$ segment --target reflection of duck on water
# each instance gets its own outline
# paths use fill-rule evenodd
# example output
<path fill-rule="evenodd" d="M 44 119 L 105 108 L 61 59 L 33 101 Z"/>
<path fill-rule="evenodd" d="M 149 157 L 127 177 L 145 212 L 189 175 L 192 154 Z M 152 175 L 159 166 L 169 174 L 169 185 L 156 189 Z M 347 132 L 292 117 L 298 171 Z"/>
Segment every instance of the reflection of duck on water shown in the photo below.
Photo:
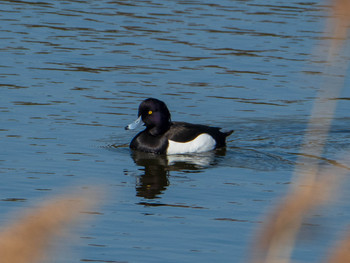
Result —
<path fill-rule="evenodd" d="M 167 161 L 165 156 L 158 156 L 151 154 L 140 152 L 134 151 L 136 152 L 132 152 L 132 157 L 136 164 L 144 167 L 144 175 L 140 176 L 136 186 L 137 196 L 145 197 L 146 198 L 151 199 L 155 198 L 164 191 L 169 184 L 168 177 L 168 172 L 166 168 L 167 166 Z"/>
<path fill-rule="evenodd" d="M 132 151 L 132 157 L 136 164 L 144 167 L 144 173 L 140 176 L 136 186 L 137 196 L 140 196 L 149 199 L 157 198 L 170 184 L 168 178 L 170 171 L 197 171 L 214 166 L 218 161 L 218 156 L 224 156 L 226 152 L 224 148 L 219 150 L 204 153 L 189 155 L 160 155 L 136 151 Z"/>

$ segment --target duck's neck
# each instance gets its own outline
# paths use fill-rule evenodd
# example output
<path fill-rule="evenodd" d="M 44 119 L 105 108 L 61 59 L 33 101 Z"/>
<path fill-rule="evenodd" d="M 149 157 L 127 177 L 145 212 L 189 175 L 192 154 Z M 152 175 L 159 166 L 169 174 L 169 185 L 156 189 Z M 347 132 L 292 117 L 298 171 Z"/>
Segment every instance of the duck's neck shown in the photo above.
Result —
<path fill-rule="evenodd" d="M 149 133 L 154 136 L 162 135 L 163 134 L 168 131 L 171 125 L 171 123 L 169 122 L 167 123 L 166 123 L 160 126 L 155 126 L 151 128 L 148 129 Z"/>

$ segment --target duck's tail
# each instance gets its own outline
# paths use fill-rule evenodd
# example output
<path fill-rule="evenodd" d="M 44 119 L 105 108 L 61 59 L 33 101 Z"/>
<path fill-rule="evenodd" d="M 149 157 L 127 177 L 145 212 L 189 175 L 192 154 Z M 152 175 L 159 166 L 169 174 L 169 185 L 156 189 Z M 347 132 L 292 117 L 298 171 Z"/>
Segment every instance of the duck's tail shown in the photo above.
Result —
<path fill-rule="evenodd" d="M 235 130 L 231 130 L 223 132 L 225 136 L 226 137 L 230 136 L 234 131 Z"/>

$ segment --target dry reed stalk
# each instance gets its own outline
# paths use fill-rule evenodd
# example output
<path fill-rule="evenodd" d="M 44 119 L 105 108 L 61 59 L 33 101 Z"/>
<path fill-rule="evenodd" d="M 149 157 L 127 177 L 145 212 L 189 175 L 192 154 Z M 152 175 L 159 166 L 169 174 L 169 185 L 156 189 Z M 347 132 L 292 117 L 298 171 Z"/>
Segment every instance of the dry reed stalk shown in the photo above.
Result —
<path fill-rule="evenodd" d="M 258 237 L 253 256 L 253 262 L 278 263 L 284 263 L 289 262 L 290 253 L 294 245 L 295 239 L 305 217 L 311 211 L 318 207 L 327 203 L 332 197 L 339 182 L 339 177 L 333 176 L 336 175 L 344 174 L 345 170 L 341 168 L 335 168 L 318 175 L 318 180 L 310 184 L 309 178 L 306 177 L 304 182 L 300 182 L 299 187 L 294 187 L 279 205 L 275 209 L 270 215 L 268 219 L 264 224 Z"/>
<path fill-rule="evenodd" d="M 321 172 L 317 161 L 311 162 L 302 156 L 321 156 L 322 154 L 335 110 L 337 101 L 336 99 L 339 95 L 343 85 L 334 85 L 333 80 L 327 77 L 325 83 L 320 89 L 318 98 L 315 101 L 313 109 L 301 151 L 303 154 L 297 163 L 303 164 L 296 167 L 294 177 L 296 179 L 293 186 L 282 202 L 273 211 L 266 222 L 262 225 L 261 230 L 257 238 L 257 242 L 253 250 L 253 262 L 278 263 L 286 263 L 290 262 L 290 255 L 294 246 L 295 240 L 304 219 L 312 210 L 329 201 L 333 198 L 332 194 L 339 182 L 339 175 L 345 174 L 345 170 L 338 167 L 333 167 L 329 172 Z M 339 69 L 334 61 L 335 51 L 338 51 L 341 44 L 347 35 L 347 28 L 350 24 L 350 0 L 333 0 L 332 7 L 332 11 L 334 16 L 333 29 L 334 34 L 330 46 L 328 59 L 330 63 L 328 70 L 334 73 L 340 74 Z M 341 243 L 340 247 L 328 263 L 348 262 L 350 254 L 349 251 L 350 239 Z M 340 72 L 346 72 L 346 68 L 342 67 Z"/>
<path fill-rule="evenodd" d="M 41 207 L 33 210 L 23 215 L 20 219 L 8 226 L 2 229 L 0 233 L 0 261 L 3 263 L 35 263 L 44 262 L 50 251 L 51 246 L 57 237 L 61 237 L 67 234 L 64 230 L 83 215 L 81 211 L 89 208 L 93 205 L 92 198 L 88 199 L 87 196 L 68 196 L 63 198 L 58 198 L 49 202 Z"/>
<path fill-rule="evenodd" d="M 350 232 L 348 232 L 346 237 L 344 238 L 346 239 L 341 240 L 334 249 L 329 258 L 326 262 L 329 263 L 345 263 L 350 261 Z"/>
<path fill-rule="evenodd" d="M 332 0 L 332 12 L 334 16 L 335 19 L 331 26 L 333 34 L 332 44 L 331 49 L 339 49 L 339 47 L 344 41 L 346 39 L 348 27 L 350 26 L 350 1 L 348 0 Z"/>

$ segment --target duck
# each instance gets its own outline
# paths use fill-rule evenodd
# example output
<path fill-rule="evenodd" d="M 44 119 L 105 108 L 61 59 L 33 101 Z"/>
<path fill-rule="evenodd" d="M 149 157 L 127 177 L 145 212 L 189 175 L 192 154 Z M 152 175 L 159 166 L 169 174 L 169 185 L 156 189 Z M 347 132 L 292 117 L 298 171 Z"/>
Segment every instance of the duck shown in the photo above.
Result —
<path fill-rule="evenodd" d="M 138 118 L 133 122 L 125 127 L 126 130 L 133 130 L 143 124 L 146 128 L 135 136 L 130 143 L 130 149 L 149 153 L 170 155 L 175 154 L 183 154 L 200 153 L 209 151 L 226 146 L 226 138 L 233 133 L 233 129 L 223 133 L 220 127 L 215 127 L 199 124 L 195 124 L 184 122 L 178 122 L 172 121 L 170 112 L 166 104 L 162 101 L 155 98 L 149 98 L 142 101 L 138 109 Z"/>

